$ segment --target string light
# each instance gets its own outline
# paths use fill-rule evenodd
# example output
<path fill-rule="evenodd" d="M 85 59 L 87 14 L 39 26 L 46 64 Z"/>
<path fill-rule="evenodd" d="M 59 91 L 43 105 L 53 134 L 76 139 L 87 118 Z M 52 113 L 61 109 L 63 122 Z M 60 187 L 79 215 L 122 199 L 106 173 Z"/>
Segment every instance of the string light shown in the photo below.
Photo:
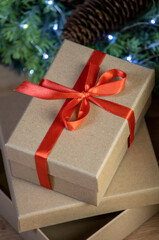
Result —
<path fill-rule="evenodd" d="M 107 36 L 109 40 L 113 40 L 114 37 L 111 35 L 109 35 Z"/>
<path fill-rule="evenodd" d="M 20 24 L 20 27 L 24 29 L 26 29 L 30 26 L 27 24 Z"/>
<path fill-rule="evenodd" d="M 53 30 L 56 31 L 58 30 L 58 24 L 56 22 L 53 26 Z"/>
<path fill-rule="evenodd" d="M 43 53 L 43 59 L 45 59 L 45 60 L 49 58 L 49 55 L 45 53 Z"/>
<path fill-rule="evenodd" d="M 32 76 L 34 72 L 34 70 L 32 68 L 29 72 L 29 76 Z"/>
<path fill-rule="evenodd" d="M 126 59 L 127 61 L 132 62 L 132 56 L 130 55 L 126 57 Z"/>
<path fill-rule="evenodd" d="M 156 22 L 156 20 L 155 19 L 151 19 L 150 23 L 153 24 L 157 23 Z"/>
<path fill-rule="evenodd" d="M 49 5 L 53 5 L 54 3 L 54 1 L 52 0 L 50 0 L 45 2 Z"/>

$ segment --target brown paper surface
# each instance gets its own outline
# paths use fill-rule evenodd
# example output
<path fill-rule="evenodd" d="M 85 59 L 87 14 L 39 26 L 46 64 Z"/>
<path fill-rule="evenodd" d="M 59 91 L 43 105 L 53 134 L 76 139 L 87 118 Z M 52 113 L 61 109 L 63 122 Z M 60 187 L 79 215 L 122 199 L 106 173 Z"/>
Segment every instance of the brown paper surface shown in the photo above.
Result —
<path fill-rule="evenodd" d="M 69 222 L 69 223 L 52 226 L 40 229 L 32 230 L 26 232 L 20 233 L 21 237 L 25 240 L 60 240 L 64 238 L 68 240 L 72 240 L 89 239 L 94 240 L 96 239 L 101 240 L 106 238 L 113 240 L 122 240 L 126 237 L 133 231 L 157 212 L 159 208 L 159 205 L 155 205 L 151 206 L 147 206 L 142 208 L 125 210 L 121 213 L 115 213 L 98 216 L 91 218 Z M 0 191 L 0 215 L 4 217 L 11 225 L 11 226 L 17 230 L 16 222 L 17 220 L 14 206 L 12 203 L 2 191 Z M 62 237 L 60 236 L 62 232 Z"/>
<path fill-rule="evenodd" d="M 48 158 L 48 171 L 51 175 L 56 176 L 78 185 L 83 186 L 96 191 L 100 191 L 104 192 L 106 188 L 105 182 L 107 177 L 114 171 L 113 166 L 111 170 L 107 172 L 107 165 L 109 165 L 113 156 L 120 156 L 117 161 L 122 160 L 124 153 L 121 155 L 121 149 L 129 135 L 128 124 L 126 120 L 102 110 L 93 104 L 91 104 L 91 110 L 87 117 L 80 127 L 76 131 L 72 132 L 65 129 L 55 145 Z M 37 99 L 33 98 L 16 129 L 6 145 L 7 146 L 8 158 L 12 161 L 18 162 L 35 169 L 35 165 L 34 156 L 37 149 L 58 112 L 62 106 L 63 100 L 49 101 Z M 154 71 L 122 60 L 108 55 L 107 54 L 101 65 L 100 71 L 100 75 L 105 71 L 114 68 L 118 68 L 128 73 L 125 89 L 119 94 L 102 98 L 124 105 L 133 109 L 135 113 L 136 123 L 143 107 L 149 97 L 154 84 Z M 93 50 L 69 41 L 65 41 L 51 66 L 45 76 L 47 78 L 54 81 L 72 88 L 74 84 L 93 51 Z"/>
<path fill-rule="evenodd" d="M 62 195 L 37 186 L 21 180 L 13 178 L 13 187 L 12 196 L 17 210 L 19 223 L 19 230 L 22 231 L 28 230 L 34 228 L 50 225 L 96 215 L 114 211 L 118 211 L 122 209 L 137 207 L 145 205 L 157 203 L 159 202 L 158 178 L 158 170 L 156 161 L 150 140 L 145 124 L 144 124 L 138 133 L 132 146 L 132 150 L 129 149 L 113 180 L 103 201 L 98 207 L 91 206 L 87 204 L 80 202 Z M 6 109 L 5 114 L 1 119 L 4 138 L 7 140 L 15 125 L 18 119 L 9 117 L 8 109 Z M 4 100 L 2 106 L 0 106 L 1 110 L 6 107 L 6 100 L 10 101 L 10 109 L 12 109 L 11 114 L 15 110 L 16 112 L 16 100 L 13 96 Z M 19 108 L 22 111 L 23 106 L 25 106 L 25 102 L 19 101 L 19 98 L 17 103 L 21 102 L 21 106 L 19 103 Z M 7 114 L 8 117 L 6 121 L 3 121 Z M 10 130 L 5 126 L 9 124 L 10 126 Z"/>
<path fill-rule="evenodd" d="M 126 210 L 116 216 L 112 219 L 113 215 L 112 213 L 94 217 L 84 219 L 70 222 L 53 226 L 48 227 L 41 229 L 46 235 L 50 240 L 55 240 L 53 239 L 60 240 L 64 238 L 67 240 L 81 240 L 85 239 L 90 240 L 104 240 L 108 239 L 113 240 L 122 240 L 126 237 L 143 223 L 156 213 L 159 209 L 159 205 L 152 206 L 147 206 L 142 208 L 132 209 Z M 95 233 L 92 235 L 93 231 Z M 116 214 L 118 213 L 113 213 Z"/>
<path fill-rule="evenodd" d="M 89 218 L 82 219 L 65 223 L 52 226 L 44 228 L 41 229 L 44 234 L 51 240 L 55 239 L 58 240 L 63 240 L 61 239 L 70 240 L 82 240 L 86 239 L 92 235 L 104 226 L 111 222 L 111 221 L 116 219 L 117 216 L 120 216 L 120 212 L 116 213 L 114 213 L 106 214 Z"/>
<path fill-rule="evenodd" d="M 18 179 L 14 179 L 13 183 L 12 198 L 16 206 L 19 220 L 19 226 L 22 231 L 34 228 L 59 223 L 57 222 L 70 221 L 79 218 L 92 216 L 106 212 L 117 211 L 122 209 L 142 206 L 159 202 L 158 199 L 159 194 L 155 184 L 153 186 L 153 181 L 157 183 L 158 179 L 157 178 L 158 174 L 155 161 L 154 153 L 152 149 L 149 137 L 145 129 L 147 137 L 142 137 L 147 143 L 144 148 L 143 142 L 140 147 L 140 152 L 144 152 L 143 158 L 146 158 L 141 163 L 140 168 L 137 167 L 142 158 L 141 153 L 139 161 L 136 157 L 137 155 L 137 148 L 135 151 L 135 157 L 132 156 L 131 160 L 136 158 L 135 162 L 136 166 L 135 168 L 128 162 L 124 169 L 124 173 L 119 174 L 118 177 L 117 182 L 120 187 L 121 192 L 114 196 L 110 191 L 111 196 L 105 200 L 105 203 L 100 204 L 98 208 L 89 205 L 84 203 L 81 203 L 75 200 L 62 195 L 50 191 Z M 6 142 L 17 123 L 22 113 L 23 109 L 25 109 L 28 100 L 27 96 L 19 95 L 18 98 L 15 92 L 13 95 L 0 101 L 0 118 L 5 142 Z M 141 138 L 138 143 L 138 147 L 141 142 Z M 138 185 L 139 187 L 137 191 L 135 189 Z M 141 169 L 143 169 L 143 174 L 141 174 Z M 116 188 L 114 187 L 114 193 L 115 194 Z M 118 171 L 120 171 L 122 165 L 121 165 Z M 132 177 L 135 172 L 135 178 Z M 129 168 L 130 174 L 127 173 Z M 146 161 L 150 161 L 148 165 Z M 144 176 L 148 173 L 148 177 Z M 126 176 L 127 181 L 124 180 Z M 151 184 L 149 186 L 149 180 Z M 156 180 L 153 178 L 156 177 Z"/>
<path fill-rule="evenodd" d="M 36 227 L 50 225 L 82 218 L 120 210 L 130 208 L 134 208 L 136 207 L 159 203 L 159 173 L 157 163 L 145 123 L 144 123 L 137 134 L 134 142 L 132 146 L 128 151 L 110 185 L 107 192 L 99 206 L 97 207 L 87 204 L 46 189 L 16 178 L 13 178 L 13 183 L 15 195 L 15 200 L 18 212 L 19 226 L 21 231 Z"/>
<path fill-rule="evenodd" d="M 74 198 L 81 201 L 96 205 L 100 202 L 103 196 L 104 191 L 97 192 L 92 190 L 72 183 L 60 178 L 49 175 L 50 182 L 54 190 L 58 192 Z M 38 176 L 36 170 L 33 169 L 20 164 L 13 161 L 10 161 L 11 170 L 13 175 L 14 176 L 30 182 L 35 184 L 40 185 L 39 183 Z M 106 185 L 107 189 L 109 185 L 115 173 L 115 172 L 119 166 L 120 162 L 115 158 L 119 157 L 120 160 L 120 156 L 112 156 L 111 161 L 109 165 L 107 165 L 107 172 L 112 172 L 107 177 L 105 182 L 102 183 Z M 136 131 L 138 130 L 145 114 L 150 105 L 151 101 L 151 98 L 149 98 L 143 109 L 139 119 L 136 125 Z M 127 148 L 127 139 L 122 149 L 120 154 L 122 155 L 123 153 Z M 113 165 L 113 167 L 114 171 L 111 171 L 111 170 Z M 105 188 L 102 189 L 105 190 Z"/>
<path fill-rule="evenodd" d="M 141 225 L 157 212 L 159 209 L 159 205 L 155 206 L 151 205 L 153 206 L 147 206 L 142 208 L 132 209 L 127 210 L 122 213 L 117 217 L 116 217 L 115 221 L 112 221 L 98 231 L 89 238 L 86 240 L 104 240 L 108 239 L 115 240 L 122 240 L 126 238 L 127 236 L 134 231 Z"/>
<path fill-rule="evenodd" d="M 72 132 L 65 129 L 55 145 L 48 158 L 48 171 L 51 175 L 56 176 L 78 185 L 88 188 L 92 190 L 105 192 L 106 188 L 106 178 L 111 178 L 107 175 L 114 173 L 116 169 L 112 168 L 107 171 L 107 166 L 110 166 L 110 163 L 114 157 L 116 162 L 120 162 L 123 157 L 126 150 L 121 154 L 121 149 L 125 143 L 129 135 L 128 124 L 126 120 L 102 110 L 93 104 L 91 104 L 91 110 L 85 121 L 76 131 Z M 17 127 L 6 146 L 7 146 L 8 158 L 12 161 L 18 162 L 35 169 L 35 163 L 34 156 L 37 149 L 58 112 L 61 107 L 63 100 L 49 101 L 37 99 L 33 98 L 30 104 Z M 101 65 L 100 75 L 105 71 L 114 68 L 118 68 L 128 73 L 128 75 L 125 89 L 119 94 L 103 98 L 124 105 L 133 109 L 135 113 L 136 122 L 137 122 L 143 107 L 150 95 L 154 82 L 154 71 L 122 60 L 108 55 L 107 54 Z M 45 77 L 53 81 L 60 83 L 69 87 L 73 87 L 84 66 L 88 60 L 93 50 L 68 41 L 65 41 Z"/>

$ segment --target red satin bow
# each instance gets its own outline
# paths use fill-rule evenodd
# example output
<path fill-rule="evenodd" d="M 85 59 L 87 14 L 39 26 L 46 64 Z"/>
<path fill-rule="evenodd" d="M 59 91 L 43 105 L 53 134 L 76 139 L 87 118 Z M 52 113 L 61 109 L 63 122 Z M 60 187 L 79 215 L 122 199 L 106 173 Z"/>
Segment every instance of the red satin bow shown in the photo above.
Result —
<path fill-rule="evenodd" d="M 99 65 L 105 55 L 95 50 L 92 55 L 75 85 L 73 89 L 66 87 L 43 78 L 39 85 L 34 84 L 26 81 L 21 84 L 16 90 L 25 94 L 39 98 L 48 100 L 63 99 L 67 99 L 63 106 L 49 130 L 38 149 L 35 155 L 36 165 L 37 170 L 39 178 L 40 184 L 48 188 L 51 188 L 48 177 L 47 168 L 47 158 L 53 146 L 54 145 L 63 129 L 64 126 L 71 131 L 76 129 L 80 125 L 87 115 L 90 109 L 90 101 L 99 106 L 105 110 L 111 113 L 127 119 L 129 126 L 130 131 L 130 135 L 128 141 L 129 147 L 134 138 L 135 119 L 133 110 L 127 107 L 105 100 L 95 97 L 98 96 L 104 96 L 113 95 L 118 93 L 122 91 L 125 86 L 126 77 L 126 73 L 122 71 L 117 69 L 113 69 L 106 72 L 100 77 L 97 83 L 96 82 L 99 70 Z M 77 120 L 73 121 L 68 121 L 76 106 L 81 102 L 78 113 Z M 114 81 L 110 81 L 115 77 L 119 77 L 122 79 Z M 91 60 L 96 58 L 95 62 Z M 80 78 L 82 79 L 81 84 L 80 83 Z M 97 60 L 97 55 L 100 60 Z"/>

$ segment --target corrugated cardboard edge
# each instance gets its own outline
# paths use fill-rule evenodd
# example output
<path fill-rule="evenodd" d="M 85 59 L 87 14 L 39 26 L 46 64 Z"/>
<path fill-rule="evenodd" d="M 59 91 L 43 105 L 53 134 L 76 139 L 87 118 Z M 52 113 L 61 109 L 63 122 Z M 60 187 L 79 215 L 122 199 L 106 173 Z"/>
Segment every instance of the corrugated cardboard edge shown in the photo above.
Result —
<path fill-rule="evenodd" d="M 103 240 L 107 239 L 116 240 L 122 240 L 135 230 L 142 224 L 156 213 L 159 211 L 159 205 L 152 205 L 152 206 L 135 209 L 130 209 L 125 211 L 119 215 L 105 226 L 102 228 L 97 232 L 91 236 L 88 240 Z"/>

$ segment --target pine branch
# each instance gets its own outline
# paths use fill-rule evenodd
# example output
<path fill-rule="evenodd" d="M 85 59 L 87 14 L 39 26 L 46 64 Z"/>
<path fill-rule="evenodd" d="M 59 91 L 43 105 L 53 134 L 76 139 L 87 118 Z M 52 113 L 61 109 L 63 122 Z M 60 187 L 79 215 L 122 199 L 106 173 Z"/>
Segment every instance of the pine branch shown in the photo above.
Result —
<path fill-rule="evenodd" d="M 144 48 L 139 51 L 140 52 L 146 51 L 153 48 L 153 49 L 159 46 L 159 42 L 155 43 L 153 43 L 148 46 L 149 47 Z"/>
<path fill-rule="evenodd" d="M 142 25 L 146 25 L 151 26 L 151 24 L 147 22 L 139 22 L 134 24 L 133 24 L 129 26 L 127 26 L 121 29 L 119 32 L 122 33 L 126 31 L 131 30 L 131 29 Z M 158 27 L 159 27 L 159 25 L 157 24 L 153 24 L 153 26 Z"/>
<path fill-rule="evenodd" d="M 158 55 L 152 56 L 151 56 L 147 58 L 142 61 L 139 62 L 139 64 L 145 64 L 147 62 L 159 57 L 159 53 Z"/>

